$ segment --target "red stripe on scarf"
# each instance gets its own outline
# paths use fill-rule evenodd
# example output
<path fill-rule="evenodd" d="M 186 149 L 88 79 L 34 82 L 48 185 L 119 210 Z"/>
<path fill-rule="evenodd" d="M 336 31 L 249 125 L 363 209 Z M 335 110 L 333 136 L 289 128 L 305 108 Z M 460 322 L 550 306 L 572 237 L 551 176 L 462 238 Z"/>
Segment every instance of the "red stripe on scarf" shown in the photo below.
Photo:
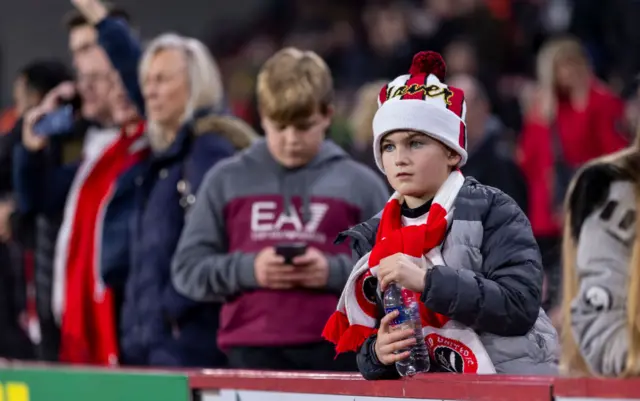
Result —
<path fill-rule="evenodd" d="M 73 221 L 66 270 L 66 289 L 61 328 L 60 351 L 60 362 L 111 365 L 117 362 L 118 355 L 114 300 L 112 290 L 105 287 L 100 300 L 95 298 L 101 281 L 98 256 L 101 237 L 96 228 L 107 204 L 115 188 L 116 182 L 120 174 L 149 154 L 146 149 L 131 154 L 128 149 L 144 132 L 144 124 L 139 125 L 135 134 L 130 136 L 122 135 L 103 153 L 79 190 L 76 213 Z"/>
<path fill-rule="evenodd" d="M 377 329 L 373 329 L 365 326 L 355 324 L 357 325 L 351 325 L 342 335 L 336 346 L 336 353 L 338 354 L 351 351 L 356 352 L 369 337 L 377 332 Z"/>
<path fill-rule="evenodd" d="M 448 224 L 446 218 L 447 211 L 440 204 L 434 203 L 430 208 L 426 223 L 421 225 L 402 227 L 401 208 L 399 201 L 394 199 L 388 203 L 383 212 L 377 235 L 378 240 L 371 253 L 369 260 L 369 267 L 377 267 L 383 259 L 398 253 L 402 253 L 412 257 L 421 258 L 435 247 L 439 246 L 444 239 Z M 423 326 L 428 324 L 439 328 L 450 319 L 444 316 L 429 310 L 420 301 L 420 309 Z M 422 293 L 417 293 L 416 298 L 420 299 Z M 357 287 L 356 291 L 361 290 Z"/>
<path fill-rule="evenodd" d="M 402 227 L 401 218 L 401 206 L 396 199 L 390 201 L 384 209 L 378 230 L 376 243 L 369 258 L 369 266 L 374 267 L 380 264 L 380 260 L 398 253 L 403 253 L 409 256 L 420 258 L 442 242 L 445 236 L 447 227 L 446 210 L 438 204 L 433 204 L 430 209 L 426 224 L 415 226 Z"/>
<path fill-rule="evenodd" d="M 327 322 L 323 330 L 322 335 L 323 338 L 332 343 L 337 345 L 343 335 L 348 329 L 350 325 L 347 317 L 343 312 L 336 311 L 332 315 Z"/>

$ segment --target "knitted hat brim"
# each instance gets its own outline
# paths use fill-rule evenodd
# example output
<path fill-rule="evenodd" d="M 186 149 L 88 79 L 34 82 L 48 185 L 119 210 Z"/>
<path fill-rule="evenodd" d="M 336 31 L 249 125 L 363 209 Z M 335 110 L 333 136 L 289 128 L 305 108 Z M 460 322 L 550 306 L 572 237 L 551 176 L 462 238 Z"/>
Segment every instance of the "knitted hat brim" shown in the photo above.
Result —
<path fill-rule="evenodd" d="M 420 132 L 433 138 L 443 143 L 461 156 L 461 160 L 457 167 L 462 167 L 467 161 L 468 155 L 460 141 L 464 141 L 464 133 L 460 134 L 466 123 L 450 110 L 416 99 L 397 100 L 393 99 L 384 103 L 377 111 L 373 120 L 374 148 L 374 154 L 376 165 L 384 173 L 381 157 L 381 142 L 384 136 L 393 132 L 405 130 Z"/>

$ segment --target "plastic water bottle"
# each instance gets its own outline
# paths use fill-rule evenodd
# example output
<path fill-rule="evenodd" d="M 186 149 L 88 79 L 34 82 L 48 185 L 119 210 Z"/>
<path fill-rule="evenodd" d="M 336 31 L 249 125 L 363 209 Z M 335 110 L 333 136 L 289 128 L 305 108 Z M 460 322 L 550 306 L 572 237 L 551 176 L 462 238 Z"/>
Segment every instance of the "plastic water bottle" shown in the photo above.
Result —
<path fill-rule="evenodd" d="M 414 335 L 416 342 L 410 349 L 410 356 L 402 361 L 396 362 L 396 368 L 401 376 L 412 376 L 421 372 L 428 372 L 430 368 L 430 360 L 428 351 L 424 339 L 419 311 L 419 306 L 416 299 L 415 294 L 411 291 L 403 289 L 398 285 L 392 282 L 385 291 L 383 302 L 386 315 L 398 309 L 399 315 L 392 321 L 392 326 L 396 330 L 401 330 L 410 329 L 414 330 Z M 397 352 L 398 353 L 408 351 L 405 349 Z"/>

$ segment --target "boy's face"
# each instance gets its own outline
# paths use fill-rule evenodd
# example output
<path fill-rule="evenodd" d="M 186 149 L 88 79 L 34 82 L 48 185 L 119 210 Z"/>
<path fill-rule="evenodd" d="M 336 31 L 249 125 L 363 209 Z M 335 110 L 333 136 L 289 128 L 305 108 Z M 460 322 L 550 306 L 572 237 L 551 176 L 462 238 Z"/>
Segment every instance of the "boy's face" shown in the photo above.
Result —
<path fill-rule="evenodd" d="M 422 198 L 428 195 L 433 196 L 448 177 L 451 171 L 460 161 L 460 156 L 438 141 L 424 134 L 413 131 L 397 131 L 386 135 L 381 141 L 382 161 L 386 176 L 391 186 L 403 196 Z"/>
<path fill-rule="evenodd" d="M 330 109 L 327 113 L 323 114 L 317 111 L 307 118 L 294 123 L 290 123 L 286 124 L 277 122 L 267 117 L 262 117 L 261 122 L 265 132 L 266 142 L 271 155 L 275 158 L 278 163 L 287 168 L 295 168 L 303 166 L 310 162 L 317 154 L 325 138 L 325 133 L 331 123 L 331 116 L 332 112 Z"/>

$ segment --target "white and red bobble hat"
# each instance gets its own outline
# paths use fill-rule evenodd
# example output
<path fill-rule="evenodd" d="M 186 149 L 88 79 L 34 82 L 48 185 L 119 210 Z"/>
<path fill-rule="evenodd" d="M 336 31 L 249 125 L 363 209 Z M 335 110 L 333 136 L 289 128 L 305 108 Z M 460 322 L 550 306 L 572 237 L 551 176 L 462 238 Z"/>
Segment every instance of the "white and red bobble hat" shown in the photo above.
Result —
<path fill-rule="evenodd" d="M 425 51 L 415 54 L 408 74 L 400 76 L 392 81 L 381 89 L 378 99 L 379 107 L 373 119 L 374 151 L 375 160 L 379 169 L 384 172 L 381 160 L 381 141 L 386 134 L 400 130 L 409 130 L 423 133 L 438 140 L 456 152 L 461 156 L 460 167 L 466 163 L 468 157 L 466 149 L 467 145 L 467 139 L 465 119 L 466 109 L 466 104 L 463 91 L 457 88 L 451 87 L 443 83 L 446 72 L 446 65 L 440 53 L 429 51 Z"/>

